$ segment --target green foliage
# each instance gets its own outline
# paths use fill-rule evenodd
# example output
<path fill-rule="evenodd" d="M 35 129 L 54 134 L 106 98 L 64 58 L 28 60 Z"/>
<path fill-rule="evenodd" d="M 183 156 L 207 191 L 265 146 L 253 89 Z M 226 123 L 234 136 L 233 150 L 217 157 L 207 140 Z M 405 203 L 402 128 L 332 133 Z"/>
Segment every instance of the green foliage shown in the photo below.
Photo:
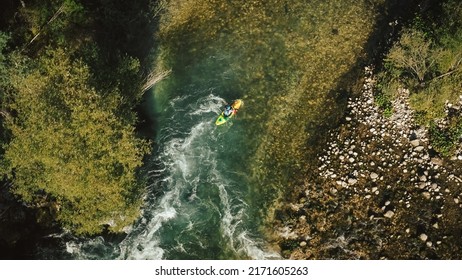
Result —
<path fill-rule="evenodd" d="M 435 67 L 440 55 L 440 50 L 432 47 L 432 42 L 426 38 L 424 33 L 421 31 L 413 29 L 406 29 L 401 36 L 400 40 L 391 48 L 385 60 L 387 67 L 391 72 L 398 71 L 398 76 L 406 78 L 412 78 L 408 81 L 415 81 L 421 84 L 427 78 L 434 76 L 435 72 Z"/>
<path fill-rule="evenodd" d="M 78 234 L 91 234 L 101 232 L 103 224 L 110 224 L 110 230 L 116 231 L 130 224 L 136 219 L 140 205 L 140 191 L 134 171 L 142 164 L 142 157 L 150 150 L 147 143 L 135 137 L 133 125 L 117 116 L 117 112 L 124 104 L 117 94 L 98 92 L 88 85 L 90 78 L 89 68 L 81 61 L 71 61 L 63 49 L 47 50 L 47 55 L 40 57 L 36 67 L 24 75 L 16 74 L 11 77 L 15 90 L 9 109 L 15 112 L 17 117 L 7 121 L 7 128 L 12 131 L 13 139 L 7 146 L 4 158 L 8 166 L 7 173 L 9 178 L 14 184 L 14 192 L 27 203 L 34 205 L 51 201 L 58 206 L 57 219 L 64 225 Z"/>
<path fill-rule="evenodd" d="M 450 0 L 443 3 L 442 3 L 444 15 L 442 18 L 442 22 L 441 26 L 445 29 L 448 34 L 453 34 L 459 31 L 462 25 L 462 3 L 458 0 Z"/>
<path fill-rule="evenodd" d="M 434 149 L 440 153 L 445 156 L 449 156 L 454 150 L 459 140 L 462 135 L 462 117 L 458 116 L 460 117 L 452 119 L 448 127 L 443 128 L 438 126 L 433 122 L 431 124 L 429 130 L 430 140 Z"/>
<path fill-rule="evenodd" d="M 393 113 L 392 102 L 398 92 L 399 83 L 396 78 L 392 80 L 390 78 L 391 75 L 388 71 L 379 73 L 377 78 L 378 82 L 376 86 L 376 90 L 374 92 L 374 98 L 376 103 L 383 111 L 384 116 L 391 117 L 392 113 Z"/>
<path fill-rule="evenodd" d="M 4 91 L 5 85 L 8 80 L 7 74 L 6 59 L 4 54 L 4 50 L 9 37 L 6 33 L 0 32 L 0 132 L 0 155 L 3 154 L 3 150 L 2 145 L 6 138 L 6 132 L 3 126 L 4 110 L 3 102 L 4 98 Z M 1 168 L 0 169 L 0 181 L 2 177 Z M 0 165 L 1 167 L 1 160 Z"/>
<path fill-rule="evenodd" d="M 23 39 L 25 44 L 29 45 L 33 42 L 35 42 L 33 49 L 39 50 L 44 46 L 49 45 L 60 46 L 69 45 L 68 41 L 76 42 L 84 37 L 85 33 L 80 32 L 77 37 L 75 31 L 81 27 L 87 25 L 89 17 L 87 16 L 83 7 L 77 0 L 49 0 L 47 1 L 33 1 L 20 8 L 19 15 L 24 22 L 20 28 L 24 30 Z M 78 47 L 78 43 L 76 45 L 72 47 Z"/>
<path fill-rule="evenodd" d="M 6 33 L 0 32 L 0 106 L 2 103 L 4 89 L 3 88 L 5 84 L 6 84 L 8 80 L 7 73 L 7 66 L 6 61 L 7 59 L 5 55 L 7 43 L 9 39 L 9 37 Z M 0 109 L 1 111 L 1 106 Z"/>
<path fill-rule="evenodd" d="M 141 165 L 143 156 L 151 149 L 147 142 L 136 137 L 134 128 L 137 121 L 135 109 L 142 96 L 143 73 L 149 73 L 151 64 L 146 62 L 154 40 L 155 0 L 114 1 L 52 0 L 33 0 L 21 5 L 13 5 L 5 15 L 12 16 L 2 20 L 11 36 L 0 31 L 0 95 L 1 147 L 0 174 L 7 174 L 14 186 L 13 192 L 31 207 L 53 207 L 57 219 L 67 228 L 78 234 L 91 234 L 100 232 L 106 223 L 110 230 L 117 231 L 133 222 L 137 217 L 141 201 L 141 186 L 136 172 Z"/>
<path fill-rule="evenodd" d="M 455 0 L 448 0 L 441 3 L 442 13 L 435 18 L 429 17 L 423 18 L 417 15 L 410 27 L 404 29 L 400 38 L 391 48 L 384 61 L 384 71 L 378 75 L 382 85 L 379 97 L 393 98 L 398 85 L 402 84 L 411 90 L 410 103 L 416 113 L 417 121 L 422 124 L 430 126 L 433 145 L 444 154 L 448 154 L 458 140 L 459 130 L 458 125 L 452 124 L 452 126 L 444 129 L 436 127 L 433 123 L 436 119 L 444 117 L 444 105 L 446 101 L 453 103 L 457 102 L 462 91 L 462 4 Z"/>

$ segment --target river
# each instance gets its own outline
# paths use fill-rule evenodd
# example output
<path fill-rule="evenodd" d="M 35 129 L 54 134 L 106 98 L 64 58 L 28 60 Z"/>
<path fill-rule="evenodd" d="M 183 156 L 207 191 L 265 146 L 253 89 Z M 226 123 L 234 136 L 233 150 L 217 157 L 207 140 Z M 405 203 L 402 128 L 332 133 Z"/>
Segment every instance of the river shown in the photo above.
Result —
<path fill-rule="evenodd" d="M 271 219 L 273 202 L 300 179 L 306 171 L 305 163 L 311 150 L 317 148 L 314 143 L 326 128 L 324 123 L 334 126 L 349 88 L 344 81 L 363 55 L 365 46 L 374 26 L 376 10 L 383 1 L 227 1 L 209 0 L 205 1 L 177 1 L 165 7 L 158 34 L 159 45 L 156 64 L 159 70 L 172 69 L 172 74 L 154 87 L 146 96 L 146 107 L 155 122 L 155 148 L 148 165 L 145 203 L 141 219 L 123 236 L 102 236 L 86 239 L 70 237 L 66 234 L 50 237 L 59 240 L 59 245 L 39 249 L 39 258 L 104 259 L 253 259 L 280 258 L 279 253 L 269 244 L 267 220 Z M 243 99 L 245 104 L 233 121 L 222 126 L 216 126 L 214 122 L 226 103 L 238 98 Z"/>

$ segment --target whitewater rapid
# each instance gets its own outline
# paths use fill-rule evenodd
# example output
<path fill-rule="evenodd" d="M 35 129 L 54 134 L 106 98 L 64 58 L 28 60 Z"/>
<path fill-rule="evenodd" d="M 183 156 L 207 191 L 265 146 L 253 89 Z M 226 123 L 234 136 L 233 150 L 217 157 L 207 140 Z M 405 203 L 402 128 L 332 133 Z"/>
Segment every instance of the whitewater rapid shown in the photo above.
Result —
<path fill-rule="evenodd" d="M 209 94 L 192 102 L 195 98 L 191 96 L 178 97 L 168 102 L 164 112 L 165 116 L 164 125 L 160 130 L 157 137 L 158 147 L 157 152 L 153 155 L 156 168 L 149 172 L 151 184 L 147 188 L 146 204 L 141 220 L 129 230 L 127 236 L 118 244 L 106 244 L 103 237 L 84 241 L 69 241 L 66 250 L 77 258 L 107 258 L 108 256 L 94 256 L 95 245 L 102 247 L 113 247 L 111 256 L 120 259 L 185 259 L 189 258 L 200 259 L 230 258 L 273 259 L 279 257 L 276 253 L 266 250 L 263 241 L 253 227 L 253 218 L 249 216 L 250 212 L 247 195 L 250 186 L 249 181 L 241 172 L 234 172 L 229 167 L 229 162 L 223 157 L 222 152 L 229 144 L 228 139 L 233 131 L 232 123 L 218 127 L 213 123 L 227 101 L 213 94 Z M 91 255 L 86 255 L 85 248 L 92 248 Z M 107 254 L 110 249 L 100 250 Z"/>

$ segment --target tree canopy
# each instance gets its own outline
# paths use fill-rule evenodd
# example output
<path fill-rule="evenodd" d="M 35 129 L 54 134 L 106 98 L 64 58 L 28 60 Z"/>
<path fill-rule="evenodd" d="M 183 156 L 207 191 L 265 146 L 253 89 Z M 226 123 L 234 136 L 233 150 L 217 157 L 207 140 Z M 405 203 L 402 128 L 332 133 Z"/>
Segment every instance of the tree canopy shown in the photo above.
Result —
<path fill-rule="evenodd" d="M 9 19 L 2 19 L 2 24 L 6 26 L 0 36 L 0 118 L 2 127 L 0 156 L 0 174 L 12 184 L 11 191 L 30 207 L 50 209 L 56 220 L 65 228 L 79 235 L 100 233 L 106 227 L 112 231 L 119 231 L 132 224 L 139 215 L 143 192 L 139 170 L 143 163 L 143 157 L 150 152 L 150 142 L 138 136 L 135 129 L 138 119 L 134 109 L 140 101 L 145 74 L 151 63 L 140 62 L 147 58 L 148 52 L 129 48 L 142 37 L 112 37 L 115 19 L 108 15 L 128 13 L 126 18 L 119 18 L 118 23 L 132 29 L 134 25 L 143 30 L 151 28 L 153 15 L 148 15 L 156 1 L 146 0 L 133 1 L 138 6 L 147 6 L 143 9 L 129 9 L 119 1 L 108 3 L 104 1 L 89 2 L 77 0 L 50 1 L 31 1 L 17 7 L 13 5 L 8 9 L 17 9 L 17 13 Z M 107 29 L 102 37 L 101 25 Z M 150 30 L 152 36 L 155 29 Z"/>

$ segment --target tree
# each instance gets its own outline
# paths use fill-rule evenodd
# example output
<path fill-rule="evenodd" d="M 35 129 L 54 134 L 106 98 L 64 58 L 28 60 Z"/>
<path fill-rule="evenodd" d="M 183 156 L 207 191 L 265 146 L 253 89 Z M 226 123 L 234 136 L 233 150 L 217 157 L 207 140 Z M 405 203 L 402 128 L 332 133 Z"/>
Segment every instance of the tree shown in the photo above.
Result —
<path fill-rule="evenodd" d="M 391 49 L 385 61 L 391 66 L 400 70 L 401 75 L 409 74 L 418 80 L 419 83 L 424 82 L 425 78 L 430 74 L 435 66 L 436 66 L 439 54 L 439 50 L 432 48 L 432 42 L 425 38 L 425 34 L 421 31 L 413 29 L 406 29 L 403 33 L 400 39 Z"/>
<path fill-rule="evenodd" d="M 14 184 L 13 191 L 25 202 L 33 206 L 47 205 L 55 209 L 57 219 L 67 228 L 78 234 L 92 234 L 101 232 L 105 224 L 109 226 L 109 230 L 118 231 L 132 223 L 138 216 L 141 203 L 141 193 L 135 170 L 141 166 L 143 157 L 149 150 L 149 143 L 135 137 L 133 122 L 120 118 L 117 113 L 124 104 L 117 92 L 99 92 L 90 86 L 91 75 L 88 66 L 80 60 L 72 61 L 63 49 L 47 51 L 27 73 L 13 73 L 11 79 L 14 90 L 6 107 L 16 116 L 6 121 L 6 125 L 12 134 L 12 140 L 5 148 L 4 164 L 8 177 Z"/>

